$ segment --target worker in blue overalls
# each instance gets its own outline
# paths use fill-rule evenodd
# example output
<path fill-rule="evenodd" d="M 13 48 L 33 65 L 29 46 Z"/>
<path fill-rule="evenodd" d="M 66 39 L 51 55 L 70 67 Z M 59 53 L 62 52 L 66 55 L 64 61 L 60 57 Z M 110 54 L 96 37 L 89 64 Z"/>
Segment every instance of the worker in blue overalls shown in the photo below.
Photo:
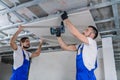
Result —
<path fill-rule="evenodd" d="M 22 30 L 23 30 L 23 26 L 19 26 L 19 28 L 16 32 L 11 38 L 10 42 L 10 46 L 11 46 L 14 52 L 13 55 L 13 61 L 14 59 L 13 67 L 13 72 L 11 77 L 10 80 L 28 80 L 28 76 L 30 64 L 30 58 L 39 56 L 41 51 L 41 47 L 43 42 L 43 40 L 40 40 L 39 46 L 37 50 L 34 52 L 33 53 L 26 51 L 30 46 L 30 41 L 28 37 L 24 37 L 20 39 L 20 46 L 15 43 L 15 42 L 17 38 L 17 37 Z"/>
<path fill-rule="evenodd" d="M 66 14 L 65 10 L 61 16 L 62 20 L 63 20 L 64 24 L 66 24 L 67 27 L 71 33 L 73 35 L 81 42 L 83 43 L 80 45 L 67 45 L 63 40 L 61 37 L 60 29 L 57 29 L 57 33 L 56 35 L 59 43 L 62 49 L 72 51 L 77 51 L 76 62 L 76 80 L 96 80 L 96 79 L 94 72 L 95 68 L 96 70 L 97 64 L 96 66 L 97 50 L 97 45 L 95 40 L 94 39 L 98 36 L 98 32 L 96 28 L 93 26 L 88 26 L 88 28 L 87 29 L 82 32 L 84 33 L 80 33 L 70 21 L 68 18 L 67 13 Z"/>

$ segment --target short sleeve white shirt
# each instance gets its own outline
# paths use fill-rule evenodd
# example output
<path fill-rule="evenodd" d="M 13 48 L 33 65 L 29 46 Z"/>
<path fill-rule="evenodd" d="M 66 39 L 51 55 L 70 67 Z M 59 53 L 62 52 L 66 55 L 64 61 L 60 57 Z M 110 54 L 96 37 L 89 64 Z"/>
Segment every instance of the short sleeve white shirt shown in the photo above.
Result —
<path fill-rule="evenodd" d="M 24 50 L 22 51 L 22 49 L 19 45 L 17 49 L 18 50 L 14 50 L 13 57 L 14 60 L 13 67 L 15 70 L 18 68 L 23 65 L 23 59 L 24 61 L 23 52 L 24 51 L 25 56 L 25 60 L 26 58 L 28 61 L 31 56 L 33 54 L 29 52 Z"/>
<path fill-rule="evenodd" d="M 84 44 L 82 55 L 83 55 L 83 60 L 85 67 L 89 70 L 93 69 L 94 67 L 95 69 L 95 64 L 97 56 L 97 46 L 96 41 L 89 37 L 87 37 L 87 38 L 89 42 L 89 44 L 82 43 Z M 79 49 L 78 52 L 80 52 Z M 80 55 L 79 53 L 78 55 Z"/>

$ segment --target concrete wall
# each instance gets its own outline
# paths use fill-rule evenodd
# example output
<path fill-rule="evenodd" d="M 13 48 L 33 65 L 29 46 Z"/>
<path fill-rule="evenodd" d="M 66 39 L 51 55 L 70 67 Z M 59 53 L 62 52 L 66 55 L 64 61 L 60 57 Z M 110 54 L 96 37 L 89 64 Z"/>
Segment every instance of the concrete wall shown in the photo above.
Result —
<path fill-rule="evenodd" d="M 118 70 L 117 71 L 117 80 L 120 80 L 120 69 Z"/>
<path fill-rule="evenodd" d="M 75 52 L 61 51 L 56 51 L 58 52 L 54 52 L 44 53 L 42 54 L 38 57 L 33 59 L 32 62 L 29 76 L 29 80 L 75 80 L 76 69 L 75 62 L 76 55 Z M 104 80 L 104 76 L 103 65 L 102 54 L 101 56 L 102 52 L 100 48 L 98 56 L 98 67 L 96 71 L 95 71 L 97 78 L 97 80 Z"/>
<path fill-rule="evenodd" d="M 75 54 L 72 53 L 74 52 L 60 51 L 56 51 L 58 52 L 54 52 L 44 53 L 42 54 L 38 57 L 33 59 L 32 62 L 30 71 L 29 80 L 74 80 L 75 78 Z"/>
<path fill-rule="evenodd" d="M 0 80 L 9 80 L 11 75 L 12 70 L 12 66 L 9 64 L 1 63 L 0 61 Z"/>

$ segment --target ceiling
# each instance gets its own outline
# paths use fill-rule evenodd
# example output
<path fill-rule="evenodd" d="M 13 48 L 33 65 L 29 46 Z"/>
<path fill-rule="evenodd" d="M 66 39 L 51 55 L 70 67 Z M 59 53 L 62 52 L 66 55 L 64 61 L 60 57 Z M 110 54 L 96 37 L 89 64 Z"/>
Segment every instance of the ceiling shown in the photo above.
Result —
<path fill-rule="evenodd" d="M 30 26 L 30 23 L 33 23 L 49 19 L 50 19 L 61 16 L 60 15 L 60 10 L 69 12 L 71 14 L 84 11 L 85 10 L 89 10 L 90 12 L 94 23 L 98 29 L 101 37 L 105 37 L 112 36 L 113 40 L 113 45 L 116 64 L 117 67 L 120 67 L 120 26 L 120 0 L 73 0 L 75 1 L 71 0 L 0 0 L 0 56 L 12 55 L 11 54 L 11 49 L 9 46 L 9 42 L 10 38 L 14 33 L 17 29 L 17 26 L 29 24 L 28 26 Z M 19 45 L 19 41 L 20 37 L 25 36 L 29 36 L 32 44 L 31 50 L 36 48 L 37 45 L 40 37 L 37 36 L 32 33 L 33 32 L 28 29 L 24 29 L 26 30 L 22 31 L 18 38 L 17 42 L 18 42 Z M 43 48 L 45 50 L 51 49 L 49 48 L 55 49 L 56 47 L 56 51 L 59 48 L 57 44 L 56 46 L 56 41 L 53 40 L 55 38 L 48 35 L 47 38 L 52 38 L 52 40 L 51 40 L 46 39 L 46 43 L 45 41 Z M 98 46 L 102 48 L 102 44 L 100 39 L 98 39 L 97 42 Z M 45 30 L 47 28 L 52 26 L 41 26 L 40 28 L 41 30 Z M 71 37 L 67 37 L 67 39 L 71 39 Z M 47 24 L 49 23 L 44 23 Z M 45 38 L 43 35 L 42 36 Z M 77 26 L 79 26 L 78 24 Z"/>
<path fill-rule="evenodd" d="M 25 27 L 24 30 L 27 30 L 39 37 L 41 37 L 45 40 L 48 40 L 45 42 L 50 43 L 48 44 L 52 46 L 54 45 L 58 45 L 58 43 L 57 39 L 55 35 L 51 35 L 50 31 L 50 27 L 54 28 L 59 27 L 60 27 L 61 21 L 62 21 L 60 17 L 60 13 L 59 16 L 54 17 L 50 17 L 43 20 L 41 20 L 34 22 L 29 23 L 22 25 Z M 91 25 L 95 26 L 95 23 L 93 19 L 89 10 L 88 9 L 83 11 L 71 13 L 68 14 L 69 18 L 70 21 L 75 25 L 77 29 L 81 32 L 89 25 Z M 62 37 L 64 41 L 70 44 L 80 44 L 80 41 L 74 38 L 74 36 L 70 34 L 70 32 L 65 26 L 65 33 L 62 33 Z M 100 35 L 99 35 L 96 40 L 99 41 L 101 41 L 101 39 Z M 51 41 L 53 42 L 48 42 Z"/>

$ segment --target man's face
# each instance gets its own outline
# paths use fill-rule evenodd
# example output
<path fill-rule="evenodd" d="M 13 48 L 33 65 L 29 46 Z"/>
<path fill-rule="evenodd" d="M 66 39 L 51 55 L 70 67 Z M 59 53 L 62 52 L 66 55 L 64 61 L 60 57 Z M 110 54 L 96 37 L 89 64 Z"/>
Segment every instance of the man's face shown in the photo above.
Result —
<path fill-rule="evenodd" d="M 86 37 L 91 37 L 89 36 L 94 35 L 93 29 L 92 28 L 88 28 L 84 30 L 83 33 Z"/>
<path fill-rule="evenodd" d="M 30 40 L 28 39 L 27 38 L 23 44 L 22 42 L 23 48 L 25 48 L 26 49 L 30 47 Z"/>

